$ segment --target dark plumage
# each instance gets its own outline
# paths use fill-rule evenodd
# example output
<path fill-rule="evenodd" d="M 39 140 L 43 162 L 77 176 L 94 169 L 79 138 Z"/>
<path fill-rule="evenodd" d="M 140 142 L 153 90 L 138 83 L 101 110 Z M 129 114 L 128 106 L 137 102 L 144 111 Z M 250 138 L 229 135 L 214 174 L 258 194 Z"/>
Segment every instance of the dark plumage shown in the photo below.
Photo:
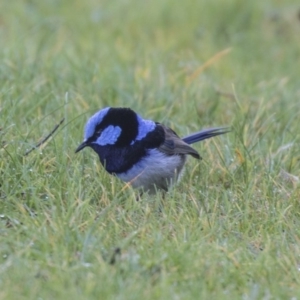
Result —
<path fill-rule="evenodd" d="M 152 193 L 159 189 L 167 190 L 169 185 L 177 181 L 181 173 L 186 160 L 187 155 L 200 159 L 199 153 L 189 145 L 191 144 L 217 135 L 226 133 L 230 130 L 226 128 L 216 128 L 206 129 L 188 136 L 181 139 L 178 136 L 173 130 L 159 123 L 143 119 L 131 109 L 127 108 L 104 108 L 91 117 L 86 124 L 83 143 L 76 149 L 76 153 L 88 146 L 92 148 L 98 155 L 102 164 L 110 174 L 114 174 L 126 182 L 130 182 L 133 187 L 137 188 L 141 188 Z"/>

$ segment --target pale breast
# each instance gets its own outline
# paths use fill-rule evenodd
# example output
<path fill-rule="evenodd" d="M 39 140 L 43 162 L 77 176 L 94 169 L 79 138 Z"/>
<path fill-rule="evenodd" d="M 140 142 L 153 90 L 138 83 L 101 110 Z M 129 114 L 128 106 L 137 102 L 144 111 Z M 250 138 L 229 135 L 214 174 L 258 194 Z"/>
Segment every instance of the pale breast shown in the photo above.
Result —
<path fill-rule="evenodd" d="M 126 182 L 130 182 L 134 188 L 141 188 L 152 193 L 154 193 L 156 189 L 160 189 L 167 190 L 169 185 L 176 182 L 180 176 L 183 169 L 184 164 L 186 160 L 186 155 L 167 155 L 155 149 L 150 149 L 145 157 L 126 172 L 122 173 L 116 173 L 116 175 L 122 180 Z"/>

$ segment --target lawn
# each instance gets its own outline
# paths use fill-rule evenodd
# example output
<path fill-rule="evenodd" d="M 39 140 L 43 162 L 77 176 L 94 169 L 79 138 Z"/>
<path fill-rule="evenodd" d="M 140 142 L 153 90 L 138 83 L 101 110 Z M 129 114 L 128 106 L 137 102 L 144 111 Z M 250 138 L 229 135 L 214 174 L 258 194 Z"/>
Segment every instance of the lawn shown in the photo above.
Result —
<path fill-rule="evenodd" d="M 177 0 L 109 0 L 63 1 L 53 0 L 35 1 L 16 0 L 0 2 L 0 299 L 267 299 L 300 299 L 300 149 L 299 121 L 300 101 L 300 34 L 299 1 Z M 101 166 L 95 153 L 87 149 L 75 155 L 75 150 L 82 140 L 85 122 L 95 111 L 106 106 L 130 106 L 144 117 L 167 124 L 181 136 L 212 126 L 231 126 L 231 133 L 194 145 L 203 158 L 200 162 L 190 157 L 182 181 L 165 195 L 145 196 L 137 203 L 136 192 L 118 179 L 107 174 Z M 57 130 L 45 141 L 56 126 Z"/>

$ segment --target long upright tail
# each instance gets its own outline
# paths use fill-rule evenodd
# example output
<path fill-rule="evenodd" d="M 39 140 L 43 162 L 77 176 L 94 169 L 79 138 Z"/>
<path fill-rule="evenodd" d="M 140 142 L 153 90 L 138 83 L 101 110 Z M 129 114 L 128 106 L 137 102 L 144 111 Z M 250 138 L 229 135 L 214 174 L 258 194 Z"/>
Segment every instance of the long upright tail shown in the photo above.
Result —
<path fill-rule="evenodd" d="M 188 144 L 192 144 L 196 142 L 204 140 L 218 135 L 224 134 L 229 132 L 231 130 L 227 127 L 221 127 L 217 128 L 213 128 L 205 129 L 182 138 L 182 140 Z"/>

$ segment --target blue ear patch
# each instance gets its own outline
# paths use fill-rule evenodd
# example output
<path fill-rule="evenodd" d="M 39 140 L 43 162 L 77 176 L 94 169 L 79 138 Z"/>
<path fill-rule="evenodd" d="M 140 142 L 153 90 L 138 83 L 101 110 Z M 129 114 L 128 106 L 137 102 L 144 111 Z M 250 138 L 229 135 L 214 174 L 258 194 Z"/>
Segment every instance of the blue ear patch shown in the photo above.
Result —
<path fill-rule="evenodd" d="M 122 130 L 119 126 L 115 126 L 111 125 L 104 129 L 99 137 L 94 143 L 95 143 L 102 146 L 109 145 L 113 145 L 118 139 L 122 131 Z"/>

